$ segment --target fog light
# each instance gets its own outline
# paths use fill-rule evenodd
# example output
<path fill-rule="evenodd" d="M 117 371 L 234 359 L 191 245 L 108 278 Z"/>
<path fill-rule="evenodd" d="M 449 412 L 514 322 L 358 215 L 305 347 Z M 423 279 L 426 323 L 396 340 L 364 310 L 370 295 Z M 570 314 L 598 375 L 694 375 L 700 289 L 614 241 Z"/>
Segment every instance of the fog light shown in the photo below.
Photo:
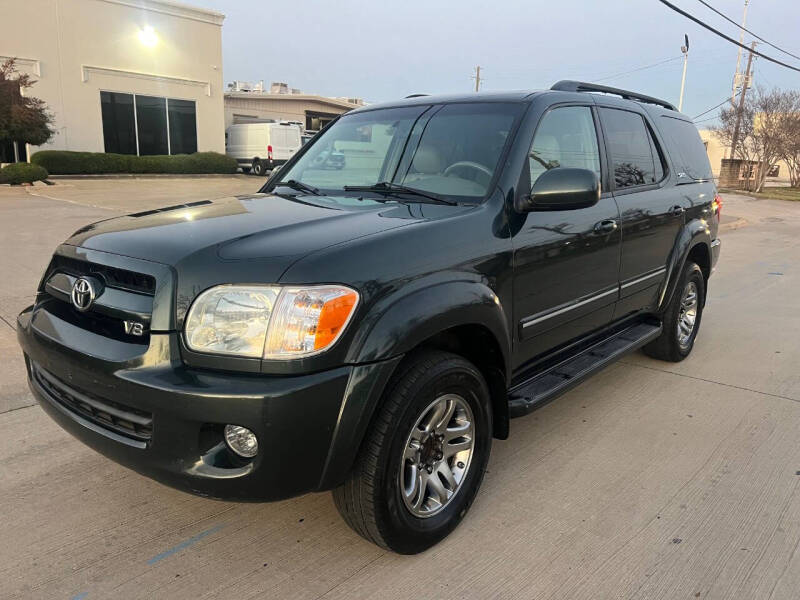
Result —
<path fill-rule="evenodd" d="M 252 458 L 258 453 L 258 443 L 256 435 L 248 429 L 242 426 L 227 424 L 224 429 L 224 435 L 227 445 L 237 454 L 246 458 Z"/>

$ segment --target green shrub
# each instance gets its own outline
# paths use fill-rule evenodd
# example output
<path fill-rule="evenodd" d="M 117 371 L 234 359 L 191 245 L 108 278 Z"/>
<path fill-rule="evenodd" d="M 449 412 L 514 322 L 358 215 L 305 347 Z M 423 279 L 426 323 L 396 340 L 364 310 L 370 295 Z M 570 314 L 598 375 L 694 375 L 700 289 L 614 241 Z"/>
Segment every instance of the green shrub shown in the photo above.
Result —
<path fill-rule="evenodd" d="M 130 160 L 133 156 L 108 153 L 98 153 L 48 150 L 35 153 L 31 158 L 32 163 L 42 166 L 52 174 L 92 174 L 125 173 L 130 172 Z"/>
<path fill-rule="evenodd" d="M 0 184 L 13 184 L 30 183 L 47 179 L 48 173 L 46 169 L 37 165 L 25 163 L 14 163 L 8 165 L 0 170 Z"/>
<path fill-rule="evenodd" d="M 237 168 L 236 160 L 225 155 L 212 152 L 201 152 L 192 154 L 172 155 L 139 156 L 108 153 L 98 153 L 48 150 L 35 153 L 31 158 L 32 163 L 42 166 L 51 174 L 103 174 L 126 173 L 142 174 L 171 173 L 180 174 L 235 173 Z"/>

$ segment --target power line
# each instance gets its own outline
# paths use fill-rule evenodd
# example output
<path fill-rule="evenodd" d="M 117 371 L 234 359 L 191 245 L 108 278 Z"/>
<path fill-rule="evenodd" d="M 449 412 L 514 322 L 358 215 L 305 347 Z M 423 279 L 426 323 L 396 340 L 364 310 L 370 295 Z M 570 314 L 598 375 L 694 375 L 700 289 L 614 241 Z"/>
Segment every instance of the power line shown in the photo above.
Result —
<path fill-rule="evenodd" d="M 702 4 L 717 14 L 737 27 L 753 36 L 757 39 L 779 51 L 792 57 L 800 60 L 800 56 L 794 54 L 775 45 L 739 24 L 703 0 L 697 0 Z"/>
<path fill-rule="evenodd" d="M 769 61 L 797 72 L 800 72 L 800 68 L 793 66 L 751 49 L 726 35 L 697 18 L 684 11 L 666 0 L 658 0 L 663 4 L 706 29 L 735 45 L 740 47 L 748 51 Z"/>
<path fill-rule="evenodd" d="M 731 101 L 730 97 L 725 99 L 725 100 L 703 112 L 699 114 L 692 118 L 692 120 L 695 120 L 700 117 L 718 108 Z M 735 95 L 737 96 L 740 94 L 738 93 Z"/>
<path fill-rule="evenodd" d="M 696 124 L 703 123 L 714 120 L 720 117 L 718 116 L 720 115 L 714 115 L 714 116 L 704 119 L 697 121 L 698 120 L 692 121 Z M 727 99 L 728 102 L 731 99 Z"/>
<path fill-rule="evenodd" d="M 682 55 L 678 55 L 658 62 L 640 67 L 613 75 L 610 76 L 592 80 L 593 83 L 596 83 L 612 79 L 644 70 L 648 69 L 668 63 L 682 58 Z"/>

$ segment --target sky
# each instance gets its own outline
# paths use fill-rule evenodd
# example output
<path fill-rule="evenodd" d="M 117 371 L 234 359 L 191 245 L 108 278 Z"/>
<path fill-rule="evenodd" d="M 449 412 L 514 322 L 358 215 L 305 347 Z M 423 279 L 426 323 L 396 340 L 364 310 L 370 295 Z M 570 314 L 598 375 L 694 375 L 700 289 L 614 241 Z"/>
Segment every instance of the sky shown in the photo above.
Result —
<path fill-rule="evenodd" d="M 467 92 L 474 89 L 474 68 L 480 64 L 484 90 L 543 89 L 562 79 L 579 79 L 633 90 L 678 103 L 683 63 L 680 47 L 685 33 L 689 35 L 690 49 L 683 112 L 693 117 L 729 97 L 738 49 L 654 0 L 404 0 L 400 2 L 344 0 L 295 0 L 289 3 L 274 3 L 261 0 L 187 0 L 193 4 L 225 13 L 223 30 L 224 81 L 283 81 L 306 92 L 330 96 L 360 97 L 371 103 L 396 99 L 412 93 L 440 93 Z M 774 44 L 800 56 L 800 0 L 750 0 L 747 28 Z M 754 62 L 754 81 L 758 86 L 800 89 L 800 74 L 758 58 Z M 675 4 L 737 40 L 740 30 L 694 0 L 670 0 Z M 739 23 L 745 0 L 706 0 L 710 4 Z M 762 43 L 756 49 L 800 68 L 800 62 Z M 656 67 L 627 72 L 667 60 Z M 715 117 L 716 110 L 700 118 Z"/>

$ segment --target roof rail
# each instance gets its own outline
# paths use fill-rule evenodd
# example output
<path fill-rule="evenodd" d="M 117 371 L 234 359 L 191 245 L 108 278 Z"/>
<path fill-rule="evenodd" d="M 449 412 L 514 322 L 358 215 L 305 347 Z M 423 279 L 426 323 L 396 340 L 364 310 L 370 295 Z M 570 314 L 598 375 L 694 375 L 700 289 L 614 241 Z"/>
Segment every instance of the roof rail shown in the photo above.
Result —
<path fill-rule="evenodd" d="M 552 90 L 578 92 L 598 92 L 620 96 L 625 99 L 658 105 L 677 112 L 676 107 L 670 103 L 653 97 L 621 89 L 590 83 L 568 80 L 563 80 L 554 84 L 550 89 Z"/>
<path fill-rule="evenodd" d="M 429 94 L 425 93 L 415 93 L 406 96 L 405 99 L 407 99 L 419 97 L 429 96 Z"/>

